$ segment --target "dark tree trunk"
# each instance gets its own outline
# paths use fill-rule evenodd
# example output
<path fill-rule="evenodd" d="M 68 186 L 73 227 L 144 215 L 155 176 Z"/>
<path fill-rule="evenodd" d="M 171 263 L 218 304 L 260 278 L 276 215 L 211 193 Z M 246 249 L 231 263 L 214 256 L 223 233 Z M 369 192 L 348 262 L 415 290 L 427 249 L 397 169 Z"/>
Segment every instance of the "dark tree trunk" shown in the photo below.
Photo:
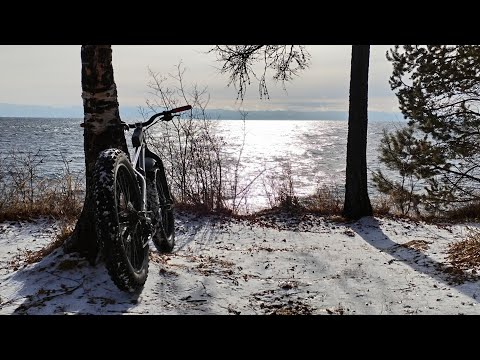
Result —
<path fill-rule="evenodd" d="M 347 152 L 346 181 L 346 189 L 343 216 L 352 220 L 356 220 L 364 216 L 372 216 L 372 209 L 367 188 L 367 171 L 366 160 L 367 138 L 368 114 L 367 110 L 368 100 L 368 78 L 370 45 L 353 45 L 352 50 L 349 106 L 348 133 Z"/>
<path fill-rule="evenodd" d="M 66 252 L 79 252 L 88 258 L 90 262 L 94 263 L 97 257 L 97 240 L 94 223 L 93 213 L 94 205 L 92 195 L 93 186 L 92 181 L 93 170 L 99 153 L 103 150 L 109 148 L 118 148 L 128 153 L 124 132 L 121 126 L 113 126 L 121 123 L 116 86 L 114 80 L 112 62 L 112 50 L 110 45 L 82 45 L 81 52 L 82 68 L 81 72 L 82 86 L 82 95 L 84 110 L 84 139 L 86 186 L 85 200 L 82 212 L 72 235 L 65 243 L 64 248 Z"/>

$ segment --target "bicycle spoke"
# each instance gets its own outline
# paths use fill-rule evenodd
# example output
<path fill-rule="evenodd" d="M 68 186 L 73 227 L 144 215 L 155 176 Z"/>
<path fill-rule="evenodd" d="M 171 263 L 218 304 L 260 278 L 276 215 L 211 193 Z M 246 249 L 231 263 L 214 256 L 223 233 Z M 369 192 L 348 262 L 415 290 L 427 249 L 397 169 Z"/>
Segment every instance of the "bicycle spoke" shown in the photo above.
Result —
<path fill-rule="evenodd" d="M 122 182 L 124 189 L 124 193 L 126 201 L 125 200 L 125 205 L 128 209 L 128 205 L 131 201 L 131 197 L 130 194 L 129 187 L 126 183 L 126 179 L 124 175 L 122 178 Z"/>
<path fill-rule="evenodd" d="M 136 229 L 137 231 L 136 227 L 134 231 L 135 233 L 135 234 L 132 238 L 136 240 L 135 243 L 132 243 L 132 252 L 131 257 L 135 268 L 136 267 L 137 267 L 141 265 L 141 264 L 139 261 L 138 246 L 137 241 L 138 243 L 138 236 Z"/>
<path fill-rule="evenodd" d="M 136 240 L 138 235 L 137 232 L 137 224 L 134 216 L 132 219 L 132 211 L 135 211 L 135 205 L 132 201 L 131 192 L 131 183 L 124 171 L 124 168 L 120 168 L 117 173 L 116 184 L 116 196 L 119 232 L 120 240 L 123 244 L 126 255 L 133 268 L 138 269 L 141 264 L 139 261 L 139 255 L 137 249 Z"/>

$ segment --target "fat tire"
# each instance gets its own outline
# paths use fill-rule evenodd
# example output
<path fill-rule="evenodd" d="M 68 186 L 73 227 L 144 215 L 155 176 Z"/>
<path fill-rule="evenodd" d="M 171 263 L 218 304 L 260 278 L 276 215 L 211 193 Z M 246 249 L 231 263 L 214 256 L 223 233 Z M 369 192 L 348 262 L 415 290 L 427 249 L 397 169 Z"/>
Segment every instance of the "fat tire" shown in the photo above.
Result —
<path fill-rule="evenodd" d="M 141 210 L 141 197 L 134 170 L 126 154 L 118 149 L 108 149 L 101 152 L 96 163 L 93 175 L 94 186 L 95 216 L 97 237 L 105 262 L 106 267 L 111 278 L 118 288 L 124 291 L 133 292 L 140 290 L 144 286 L 148 272 L 148 246 L 140 245 L 146 242 L 145 238 L 144 225 L 136 212 Z M 120 225 L 120 215 L 123 220 Z"/>

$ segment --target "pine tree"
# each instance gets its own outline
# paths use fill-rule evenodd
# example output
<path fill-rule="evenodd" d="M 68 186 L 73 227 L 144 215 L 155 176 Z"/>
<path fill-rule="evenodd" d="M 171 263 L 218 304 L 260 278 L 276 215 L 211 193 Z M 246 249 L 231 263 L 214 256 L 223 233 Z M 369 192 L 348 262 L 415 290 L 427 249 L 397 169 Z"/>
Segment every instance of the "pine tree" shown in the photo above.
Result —
<path fill-rule="evenodd" d="M 453 46 L 435 45 L 433 46 L 396 46 L 387 53 L 387 58 L 393 65 L 393 73 L 390 79 L 390 85 L 397 95 L 402 113 L 408 121 L 408 126 L 391 134 L 384 134 L 380 147 L 380 160 L 390 169 L 398 172 L 401 180 L 388 179 L 380 170 L 374 173 L 373 180 L 379 190 L 393 195 L 404 213 L 417 208 L 419 204 L 423 204 L 427 210 L 439 211 L 470 202 L 479 202 L 480 196 L 480 46 L 460 45 Z"/>

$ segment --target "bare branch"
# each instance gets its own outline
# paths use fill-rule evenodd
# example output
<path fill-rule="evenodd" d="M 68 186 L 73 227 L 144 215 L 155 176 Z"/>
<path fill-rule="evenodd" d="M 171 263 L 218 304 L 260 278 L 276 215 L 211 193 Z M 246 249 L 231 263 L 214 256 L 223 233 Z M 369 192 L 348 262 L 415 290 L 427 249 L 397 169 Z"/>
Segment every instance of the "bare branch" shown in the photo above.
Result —
<path fill-rule="evenodd" d="M 261 99 L 269 97 L 266 78 L 267 70 L 273 70 L 273 81 L 281 81 L 285 90 L 285 82 L 290 81 L 302 71 L 309 67 L 311 57 L 305 46 L 301 45 L 217 45 L 208 51 L 208 53 L 215 53 L 217 57 L 217 61 L 222 63 L 220 73 L 229 75 L 229 86 L 233 84 L 238 94 L 237 99 L 243 100 L 248 86 L 251 85 L 251 78 L 257 79 L 259 86 L 259 95 Z M 261 72 L 256 71 L 253 66 L 257 63 L 264 63 Z"/>

